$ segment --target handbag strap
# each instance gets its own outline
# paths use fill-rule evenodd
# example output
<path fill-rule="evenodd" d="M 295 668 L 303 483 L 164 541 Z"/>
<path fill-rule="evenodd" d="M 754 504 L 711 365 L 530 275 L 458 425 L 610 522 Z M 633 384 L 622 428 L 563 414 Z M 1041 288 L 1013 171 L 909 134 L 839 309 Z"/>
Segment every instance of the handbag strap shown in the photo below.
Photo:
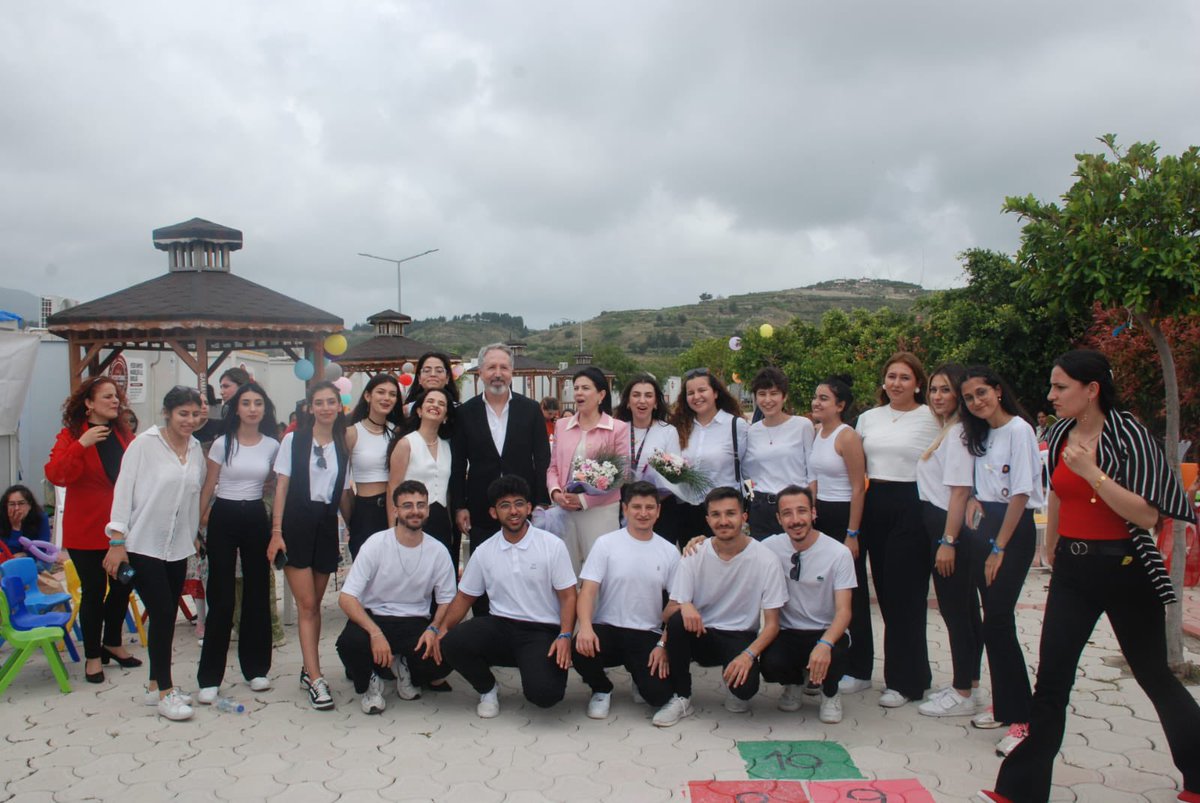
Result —
<path fill-rule="evenodd" d="M 743 493 L 742 484 L 742 477 L 738 441 L 738 435 L 736 427 L 738 416 L 731 417 L 731 426 L 733 453 L 736 486 L 740 494 Z"/>

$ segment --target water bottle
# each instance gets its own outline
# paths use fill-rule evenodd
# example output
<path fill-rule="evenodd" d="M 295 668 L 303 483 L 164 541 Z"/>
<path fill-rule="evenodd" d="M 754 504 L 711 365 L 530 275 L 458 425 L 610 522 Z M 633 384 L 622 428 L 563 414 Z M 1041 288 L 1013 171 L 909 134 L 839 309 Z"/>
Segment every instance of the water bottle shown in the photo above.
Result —
<path fill-rule="evenodd" d="M 241 703 L 231 698 L 225 697 L 219 697 L 213 704 L 216 709 L 223 713 L 231 713 L 240 714 L 245 712 L 245 706 Z"/>
<path fill-rule="evenodd" d="M 127 562 L 122 562 L 119 566 L 116 575 L 116 579 L 120 582 L 126 585 L 131 584 L 135 575 L 135 569 Z"/>

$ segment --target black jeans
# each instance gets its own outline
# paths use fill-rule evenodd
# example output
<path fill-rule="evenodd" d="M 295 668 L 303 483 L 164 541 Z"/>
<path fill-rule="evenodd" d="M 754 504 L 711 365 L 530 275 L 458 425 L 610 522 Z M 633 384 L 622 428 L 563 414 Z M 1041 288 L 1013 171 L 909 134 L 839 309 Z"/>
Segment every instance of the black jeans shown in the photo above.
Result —
<path fill-rule="evenodd" d="M 348 526 L 348 546 L 352 559 L 357 557 L 358 552 L 364 542 L 376 532 L 389 528 L 386 505 L 386 493 L 370 496 L 354 496 L 350 522 Z"/>
<path fill-rule="evenodd" d="M 995 790 L 1018 803 L 1040 803 L 1048 799 L 1054 760 L 1062 743 L 1069 697 L 1081 655 L 1100 615 L 1106 614 L 1135 679 L 1151 701 L 1161 721 L 1174 763 L 1182 772 L 1184 790 L 1200 793 L 1200 707 L 1167 666 L 1164 608 L 1136 556 L 1126 565 L 1122 557 L 1074 556 L 1061 549 L 1056 554 L 1046 604 L 1040 644 L 1039 668 L 1029 724 L 1030 734 L 1001 765 Z"/>
<path fill-rule="evenodd" d="M 870 483 L 865 499 L 858 558 L 855 562 L 858 585 L 852 596 L 851 642 L 848 674 L 861 679 L 871 679 L 874 660 L 873 633 L 867 584 L 867 559 L 884 624 L 884 677 L 886 686 L 911 699 L 920 699 L 932 682 L 926 636 L 927 604 L 930 575 L 928 544 L 921 516 L 920 502 L 915 482 L 884 482 L 876 480 Z"/>
<path fill-rule="evenodd" d="M 814 528 L 841 543 L 845 543 L 846 532 L 849 527 L 850 502 L 841 502 L 817 500 L 816 507 L 817 516 L 814 522 Z"/>
<path fill-rule="evenodd" d="M 423 686 L 447 676 L 452 671 L 446 660 L 440 665 L 414 651 L 418 641 L 431 621 L 423 617 L 396 617 L 376 614 L 368 610 L 368 615 L 377 624 L 387 640 L 393 656 L 397 658 L 403 657 L 408 667 L 414 685 Z M 347 621 L 346 625 L 336 642 L 336 649 L 353 683 L 357 693 L 362 694 L 367 690 L 371 675 L 384 668 L 375 665 L 372 653 L 369 633 L 352 621 Z"/>
<path fill-rule="evenodd" d="M 777 517 L 777 496 L 757 491 L 754 498 L 750 503 L 748 519 L 750 534 L 754 539 L 760 541 L 772 535 L 783 531 Z"/>
<path fill-rule="evenodd" d="M 85 658 L 98 659 L 102 657 L 101 646 L 112 648 L 122 646 L 122 629 L 132 587 L 108 576 L 101 564 L 108 551 L 70 548 L 68 552 L 80 579 L 81 593 L 78 615 L 83 637 Z"/>
<path fill-rule="evenodd" d="M 234 615 L 236 562 L 239 554 L 241 558 L 243 586 L 239 628 L 238 657 L 242 674 L 247 680 L 268 675 L 272 659 L 271 607 L 275 604 L 269 593 L 269 567 L 265 553 L 270 537 L 270 523 L 263 500 L 234 501 L 217 498 L 210 513 L 207 542 L 209 577 L 206 589 L 208 611 L 205 622 L 205 637 L 199 663 L 197 681 L 200 688 L 219 686 L 224 677 Z"/>
<path fill-rule="evenodd" d="M 980 678 L 984 642 L 981 609 L 975 581 L 991 548 L 977 532 L 963 527 L 956 542 L 954 572 L 948 577 L 944 577 L 933 569 L 932 578 L 940 612 L 945 624 L 950 646 L 953 672 L 952 687 L 967 692 Z M 945 532 L 947 512 L 927 501 L 923 503 L 923 516 L 926 532 L 931 542 L 931 563 L 935 560 L 939 541 Z"/>
<path fill-rule="evenodd" d="M 984 575 L 984 560 L 973 567 L 975 584 L 981 601 L 983 618 L 983 636 L 992 683 L 993 713 L 996 720 L 1005 723 L 1028 723 L 1030 717 L 1032 697 L 1026 660 L 1017 637 L 1015 609 L 1036 549 L 1036 530 L 1031 510 L 1026 509 L 1005 548 L 1003 560 L 995 580 L 988 587 Z M 984 520 L 979 526 L 979 537 L 986 556 L 991 550 L 990 541 L 999 530 L 1007 508 L 1007 503 L 984 502 Z"/>
<path fill-rule="evenodd" d="M 481 694 L 487 693 L 497 685 L 490 666 L 516 667 L 519 671 L 525 698 L 535 705 L 546 709 L 561 701 L 565 695 L 568 673 L 546 654 L 560 631 L 558 624 L 533 623 L 489 615 L 471 619 L 453 628 L 442 641 L 443 658 Z"/>
<path fill-rule="evenodd" d="M 128 553 L 129 562 L 135 573 L 133 585 L 140 597 L 148 615 L 149 625 L 147 635 L 150 679 L 161 690 L 173 688 L 172 673 L 172 661 L 173 639 L 180 598 L 187 571 L 187 559 L 167 561 L 135 553 Z"/>
<path fill-rule="evenodd" d="M 675 695 L 686 698 L 692 695 L 691 663 L 695 661 L 698 665 L 708 667 L 718 666 L 723 668 L 746 649 L 757 637 L 757 631 L 726 631 L 707 628 L 704 634 L 698 636 L 684 629 L 682 613 L 678 611 L 666 622 L 669 669 L 669 680 Z M 757 693 L 760 683 L 759 662 L 752 662 L 750 670 L 744 683 L 729 690 L 737 697 L 743 700 L 749 700 Z"/>
<path fill-rule="evenodd" d="M 676 507 L 677 516 L 676 533 L 676 542 L 681 548 L 697 535 L 704 535 L 710 538 L 713 534 L 707 523 L 704 504 L 694 505 L 680 501 Z"/>
<path fill-rule="evenodd" d="M 808 677 L 806 670 L 810 655 L 824 634 L 824 630 L 803 630 L 781 629 L 778 635 L 761 656 L 761 671 L 764 681 L 795 685 L 804 684 Z M 831 660 L 828 672 L 822 686 L 822 692 L 827 698 L 837 694 L 839 681 L 843 674 L 848 654 L 850 638 L 844 633 L 831 650 Z"/>
<path fill-rule="evenodd" d="M 573 656 L 574 668 L 594 693 L 607 693 L 613 691 L 613 685 L 603 670 L 609 667 L 624 666 L 631 676 L 634 685 L 643 698 L 654 707 L 661 707 L 670 699 L 672 692 L 670 681 L 653 675 L 648 668 L 649 656 L 661 636 L 654 632 L 619 627 L 597 623 L 592 626 L 599 640 L 601 650 L 593 657 L 584 656 L 576 649 Z"/>

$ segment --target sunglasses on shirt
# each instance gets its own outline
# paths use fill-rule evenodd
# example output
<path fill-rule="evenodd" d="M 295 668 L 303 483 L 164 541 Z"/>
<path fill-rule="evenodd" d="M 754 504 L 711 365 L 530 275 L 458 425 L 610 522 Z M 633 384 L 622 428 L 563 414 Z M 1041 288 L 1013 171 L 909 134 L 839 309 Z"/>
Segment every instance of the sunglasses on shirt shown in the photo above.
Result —
<path fill-rule="evenodd" d="M 790 579 L 794 581 L 798 581 L 800 577 L 801 567 L 801 552 L 794 552 L 791 557 L 791 561 L 792 567 L 789 572 Z"/>
<path fill-rule="evenodd" d="M 327 469 L 327 462 L 322 447 L 314 442 L 313 448 L 313 452 L 317 465 L 319 469 Z"/>

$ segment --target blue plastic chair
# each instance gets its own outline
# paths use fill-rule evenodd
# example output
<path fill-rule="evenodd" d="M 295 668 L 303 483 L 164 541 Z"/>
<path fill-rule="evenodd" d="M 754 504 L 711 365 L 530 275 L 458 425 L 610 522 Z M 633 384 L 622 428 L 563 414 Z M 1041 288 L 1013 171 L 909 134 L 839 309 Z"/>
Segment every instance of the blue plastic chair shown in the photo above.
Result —
<path fill-rule="evenodd" d="M 18 577 L 23 584 L 26 607 L 33 613 L 38 614 L 45 613 L 61 605 L 69 617 L 71 598 L 69 593 L 44 594 L 39 590 L 37 581 L 38 571 L 34 559 L 30 557 L 19 557 L 0 564 L 0 577 Z"/>
<path fill-rule="evenodd" d="M 29 657 L 39 648 L 43 651 L 62 692 L 67 694 L 71 689 L 66 669 L 58 652 L 54 645 L 62 637 L 63 629 L 55 627 L 38 628 L 28 631 L 15 629 L 11 624 L 7 594 L 0 591 L 0 639 L 9 642 L 13 647 L 7 659 L 0 668 L 0 695 L 2 695 L 19 672 Z"/>
<path fill-rule="evenodd" d="M 79 662 L 80 658 L 75 645 L 67 629 L 71 613 L 59 611 L 38 614 L 29 612 L 24 587 L 19 577 L 7 576 L 0 580 L 9 609 L 9 619 L 12 627 L 18 631 L 31 631 L 46 627 L 62 629 L 63 634 L 62 639 L 73 661 Z"/>

